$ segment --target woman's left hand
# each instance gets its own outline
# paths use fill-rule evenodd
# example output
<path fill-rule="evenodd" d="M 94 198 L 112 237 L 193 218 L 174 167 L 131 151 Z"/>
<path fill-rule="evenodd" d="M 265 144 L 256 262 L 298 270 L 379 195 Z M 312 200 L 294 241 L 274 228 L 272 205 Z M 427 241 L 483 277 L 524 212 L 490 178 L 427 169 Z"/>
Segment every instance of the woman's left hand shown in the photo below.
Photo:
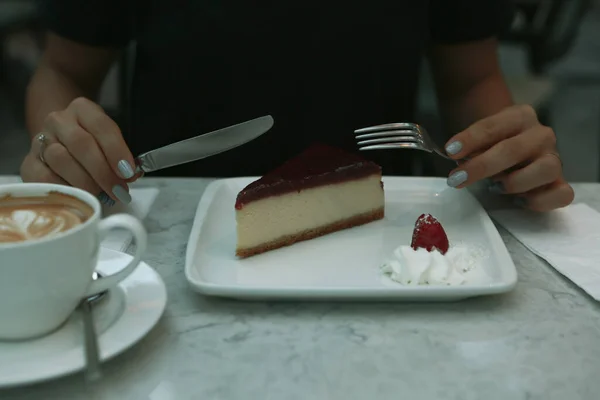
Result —
<path fill-rule="evenodd" d="M 519 105 L 510 107 L 493 116 L 480 120 L 449 140 L 445 148 L 449 156 L 456 160 L 467 159 L 451 172 L 447 182 L 449 186 L 461 188 L 483 179 L 490 178 L 492 182 L 490 188 L 491 192 L 514 195 L 516 204 L 535 211 L 548 211 L 569 205 L 574 200 L 574 192 L 563 176 L 562 163 L 556 147 L 556 136 L 551 128 L 543 125 L 538 121 L 536 113 L 532 107 L 527 105 Z"/>

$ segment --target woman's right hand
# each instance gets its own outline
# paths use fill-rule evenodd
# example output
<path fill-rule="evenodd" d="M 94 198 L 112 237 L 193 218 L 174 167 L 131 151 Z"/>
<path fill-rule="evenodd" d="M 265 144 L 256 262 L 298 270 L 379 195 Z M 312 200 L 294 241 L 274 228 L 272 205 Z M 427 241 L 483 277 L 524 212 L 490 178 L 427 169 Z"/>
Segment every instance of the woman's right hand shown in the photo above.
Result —
<path fill-rule="evenodd" d="M 100 106 L 85 98 L 77 98 L 71 102 L 66 109 L 50 113 L 45 120 L 42 132 L 46 138 L 44 146 L 38 139 L 39 134 L 33 138 L 30 151 L 22 163 L 20 173 L 24 182 L 39 182 L 63 184 L 80 188 L 98 196 L 101 202 L 111 205 L 117 200 L 128 204 L 131 200 L 127 183 L 135 179 L 135 166 L 134 159 L 123 138 L 118 126 L 104 111 Z"/>

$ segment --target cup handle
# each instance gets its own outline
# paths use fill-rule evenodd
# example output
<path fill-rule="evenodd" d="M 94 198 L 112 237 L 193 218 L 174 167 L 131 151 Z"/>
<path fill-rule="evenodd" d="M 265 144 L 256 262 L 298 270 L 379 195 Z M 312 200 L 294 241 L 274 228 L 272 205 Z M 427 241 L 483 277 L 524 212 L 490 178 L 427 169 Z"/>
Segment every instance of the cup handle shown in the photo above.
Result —
<path fill-rule="evenodd" d="M 100 221 L 98 225 L 99 237 L 100 241 L 112 230 L 118 228 L 129 230 L 132 234 L 136 244 L 136 251 L 132 260 L 123 268 L 119 271 L 111 275 L 105 276 L 98 280 L 92 281 L 84 297 L 88 297 L 99 293 L 109 289 L 115 286 L 133 272 L 140 262 L 142 256 L 146 250 L 147 240 L 147 232 L 139 220 L 127 214 L 120 214 L 111 216 Z"/>

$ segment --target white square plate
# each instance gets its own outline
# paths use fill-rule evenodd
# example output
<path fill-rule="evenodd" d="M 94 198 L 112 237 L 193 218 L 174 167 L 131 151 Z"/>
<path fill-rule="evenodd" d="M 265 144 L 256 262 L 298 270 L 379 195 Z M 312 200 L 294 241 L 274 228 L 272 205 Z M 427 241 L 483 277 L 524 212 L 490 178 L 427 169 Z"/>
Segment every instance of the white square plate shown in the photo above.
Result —
<path fill-rule="evenodd" d="M 385 219 L 244 259 L 235 257 L 236 229 L 234 204 L 238 192 L 256 178 L 234 178 L 214 181 L 207 188 L 199 204 L 187 248 L 185 274 L 192 287 L 202 294 L 245 299 L 367 300 L 428 301 L 448 301 L 509 291 L 515 286 L 517 279 L 515 266 L 496 228 L 483 208 L 468 191 L 448 188 L 444 178 L 384 177 L 385 197 Z M 476 267 L 483 269 L 483 278 L 460 286 L 403 286 L 380 274 L 380 267 L 400 244 L 410 244 L 414 223 L 421 213 L 429 213 L 436 217 L 445 228 L 451 244 L 459 243 L 485 250 L 485 254 Z"/>

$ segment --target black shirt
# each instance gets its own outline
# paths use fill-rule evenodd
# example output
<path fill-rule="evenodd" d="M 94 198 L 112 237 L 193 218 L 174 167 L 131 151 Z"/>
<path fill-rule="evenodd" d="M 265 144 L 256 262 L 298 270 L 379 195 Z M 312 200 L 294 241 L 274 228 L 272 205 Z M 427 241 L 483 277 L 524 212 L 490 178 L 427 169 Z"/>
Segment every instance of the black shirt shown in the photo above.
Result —
<path fill-rule="evenodd" d="M 316 140 L 350 150 L 356 149 L 352 132 L 358 128 L 390 122 L 413 121 L 420 63 L 430 43 L 457 43 L 496 36 L 511 20 L 509 0 L 314 0 L 292 1 L 256 0 L 46 0 L 43 14 L 50 30 L 69 39 L 95 46 L 123 47 L 131 41 L 136 42 L 136 57 L 129 122 L 123 133 L 134 155 L 180 140 L 267 114 L 274 116 L 275 124 L 270 131 L 252 142 L 220 155 L 163 171 L 170 175 L 213 176 L 236 176 L 261 175 L 296 154 Z M 410 173 L 411 152 L 369 152 L 363 154 L 382 165 L 386 174 Z"/>

